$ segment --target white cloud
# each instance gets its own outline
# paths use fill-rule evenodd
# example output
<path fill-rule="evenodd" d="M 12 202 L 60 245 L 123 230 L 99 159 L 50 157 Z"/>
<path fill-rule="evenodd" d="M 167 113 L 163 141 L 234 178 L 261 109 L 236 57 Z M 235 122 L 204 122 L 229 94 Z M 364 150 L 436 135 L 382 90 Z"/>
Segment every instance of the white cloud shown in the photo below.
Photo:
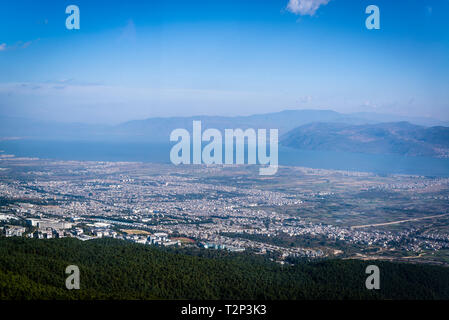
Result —
<path fill-rule="evenodd" d="M 0 44 L 0 52 L 3 51 L 9 50 L 24 49 L 28 47 L 32 44 L 37 42 L 41 40 L 40 39 L 39 37 L 38 39 L 25 42 L 21 41 L 19 41 L 12 45 L 8 45 L 5 43 Z"/>
<path fill-rule="evenodd" d="M 289 0 L 289 2 L 287 6 L 287 10 L 295 14 L 304 15 L 308 15 L 313 16 L 319 8 L 320 6 L 328 4 L 331 0 Z"/>

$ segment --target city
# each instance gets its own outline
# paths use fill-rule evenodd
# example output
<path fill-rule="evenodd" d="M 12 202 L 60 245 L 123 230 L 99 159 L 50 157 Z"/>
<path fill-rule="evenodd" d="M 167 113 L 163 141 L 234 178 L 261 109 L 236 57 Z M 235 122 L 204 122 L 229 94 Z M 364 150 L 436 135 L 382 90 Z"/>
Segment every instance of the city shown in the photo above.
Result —
<path fill-rule="evenodd" d="M 266 254 L 281 264 L 288 263 L 291 258 L 321 259 L 334 258 L 371 260 L 376 259 L 429 263 L 447 265 L 449 248 L 449 214 L 446 209 L 449 196 L 449 179 L 400 175 L 381 176 L 369 173 L 290 167 L 280 167 L 278 175 L 271 177 L 258 176 L 258 166 L 235 165 L 179 166 L 131 162 L 95 162 L 39 160 L 3 156 L 0 162 L 0 218 L 4 236 L 21 236 L 41 239 L 74 237 L 84 241 L 105 237 L 121 239 L 147 245 L 183 247 L 193 246 L 238 252 L 247 251 L 259 254 Z"/>

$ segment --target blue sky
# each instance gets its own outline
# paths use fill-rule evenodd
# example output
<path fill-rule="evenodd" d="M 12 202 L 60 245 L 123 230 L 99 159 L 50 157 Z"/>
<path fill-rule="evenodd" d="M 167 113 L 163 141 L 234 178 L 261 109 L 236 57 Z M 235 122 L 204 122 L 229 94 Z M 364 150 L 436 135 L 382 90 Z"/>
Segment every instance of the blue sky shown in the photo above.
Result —
<path fill-rule="evenodd" d="M 364 111 L 439 118 L 449 120 L 449 0 L 397 0 L 393 1 L 307 0 L 236 1 L 232 0 L 166 1 L 30 1 L 16 0 L 0 2 L 0 116 L 12 116 L 61 121 L 112 123 L 155 116 L 182 116 L 202 114 L 219 115 L 240 115 L 280 111 L 286 109 L 331 109 L 342 112 Z M 375 3 L 380 9 L 380 30 L 367 30 L 365 26 L 365 7 Z M 72 3 L 80 8 L 80 30 L 67 30 L 65 7 Z"/>

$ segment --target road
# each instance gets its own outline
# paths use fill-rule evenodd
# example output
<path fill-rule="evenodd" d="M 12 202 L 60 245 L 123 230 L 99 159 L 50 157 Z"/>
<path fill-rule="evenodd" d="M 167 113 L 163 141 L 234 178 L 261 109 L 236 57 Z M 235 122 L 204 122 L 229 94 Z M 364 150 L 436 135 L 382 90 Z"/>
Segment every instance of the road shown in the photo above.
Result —
<path fill-rule="evenodd" d="M 449 213 L 445 213 L 445 214 L 436 215 L 410 219 L 395 221 L 383 223 L 373 224 L 361 225 L 355 226 L 351 226 L 351 229 L 356 229 L 360 228 L 373 227 L 383 226 L 390 225 L 398 224 L 402 223 L 409 222 L 417 221 L 427 219 L 437 218 L 449 215 Z"/>

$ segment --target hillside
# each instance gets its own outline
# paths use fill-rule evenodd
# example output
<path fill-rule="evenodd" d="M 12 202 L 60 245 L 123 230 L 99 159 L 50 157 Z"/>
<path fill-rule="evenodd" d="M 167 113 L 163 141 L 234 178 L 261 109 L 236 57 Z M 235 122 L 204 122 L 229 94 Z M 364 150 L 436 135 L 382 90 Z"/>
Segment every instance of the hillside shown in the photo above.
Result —
<path fill-rule="evenodd" d="M 381 290 L 371 292 L 365 288 L 365 269 L 368 262 L 345 260 L 332 260 L 317 262 L 299 262 L 293 266 L 282 266 L 263 257 L 250 254 L 233 254 L 222 251 L 191 249 L 163 249 L 110 239 L 95 240 L 84 242 L 73 239 L 38 240 L 21 238 L 0 238 L 0 299 L 7 299 L 449 299 L 449 269 L 443 267 L 376 262 L 381 271 Z M 81 289 L 69 291 L 65 289 L 65 267 L 71 264 L 79 265 Z"/>
<path fill-rule="evenodd" d="M 375 154 L 397 154 L 411 156 L 425 156 L 441 158 L 447 158 L 449 155 L 449 127 L 431 127 L 429 128 L 411 124 L 407 122 L 387 123 L 359 125 L 355 125 L 339 123 L 323 123 L 319 122 L 300 126 L 292 130 L 281 137 L 280 143 L 285 146 L 297 149 L 338 151 L 368 153 Z"/>

